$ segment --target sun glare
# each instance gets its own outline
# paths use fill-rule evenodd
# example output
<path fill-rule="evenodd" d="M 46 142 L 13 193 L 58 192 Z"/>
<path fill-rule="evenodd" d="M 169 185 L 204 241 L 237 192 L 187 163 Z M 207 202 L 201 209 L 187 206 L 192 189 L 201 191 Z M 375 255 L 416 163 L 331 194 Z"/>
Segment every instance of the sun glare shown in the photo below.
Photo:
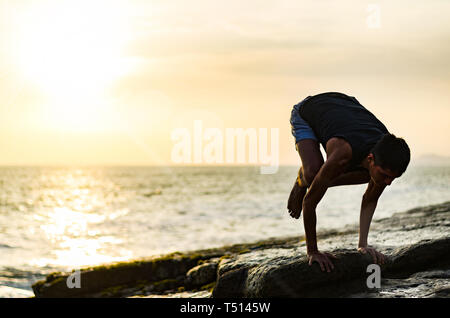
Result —
<path fill-rule="evenodd" d="M 21 16 L 20 29 L 18 40 L 18 61 L 21 72 L 27 79 L 34 83 L 48 99 L 51 114 L 48 118 L 55 122 L 61 127 L 67 127 L 83 129 L 89 127 L 89 122 L 93 123 L 107 105 L 104 94 L 105 88 L 127 72 L 128 66 L 121 54 L 127 39 L 126 22 L 121 13 L 121 9 L 116 2 L 81 1 L 69 2 L 58 1 L 32 7 Z"/>

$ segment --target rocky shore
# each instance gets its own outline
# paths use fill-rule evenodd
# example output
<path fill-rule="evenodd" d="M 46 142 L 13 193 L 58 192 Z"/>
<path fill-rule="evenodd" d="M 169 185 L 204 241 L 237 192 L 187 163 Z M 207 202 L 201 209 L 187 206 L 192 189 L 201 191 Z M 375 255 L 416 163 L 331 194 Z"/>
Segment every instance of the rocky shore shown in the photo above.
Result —
<path fill-rule="evenodd" d="M 450 297 L 450 201 L 436 205 L 416 208 L 405 212 L 396 213 L 392 217 L 373 221 L 369 236 L 370 244 L 389 257 L 387 263 L 381 266 L 381 283 L 379 288 L 368 288 L 367 280 L 370 273 L 366 270 L 372 262 L 370 255 L 361 255 L 355 250 L 358 239 L 358 224 L 340 229 L 318 232 L 319 249 L 334 253 L 338 258 L 334 263 L 336 268 L 330 273 L 322 272 L 316 263 L 309 267 L 305 253 L 305 242 L 303 237 L 291 237 L 270 239 L 249 244 L 242 244 L 182 253 L 178 252 L 162 256 L 86 268 L 70 273 L 51 273 L 45 280 L 34 283 L 32 287 L 36 297 L 250 297 L 446 297 Z M 79 283 L 79 288 L 68 288 L 67 281 Z"/>

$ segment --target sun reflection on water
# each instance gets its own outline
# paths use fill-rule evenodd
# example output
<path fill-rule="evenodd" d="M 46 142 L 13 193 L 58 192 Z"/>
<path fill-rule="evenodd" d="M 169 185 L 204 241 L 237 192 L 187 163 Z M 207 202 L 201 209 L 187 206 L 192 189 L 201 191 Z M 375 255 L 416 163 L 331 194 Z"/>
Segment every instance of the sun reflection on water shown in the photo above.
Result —
<path fill-rule="evenodd" d="M 126 208 L 112 208 L 105 192 L 114 189 L 114 185 L 102 180 L 101 176 L 90 176 L 88 172 L 77 170 L 51 176 L 54 178 L 53 186 L 43 190 L 41 194 L 42 200 L 41 208 L 34 211 L 33 219 L 39 224 L 38 228 L 51 247 L 51 252 L 29 261 L 31 265 L 44 266 L 57 266 L 71 268 L 81 266 L 90 266 L 98 264 L 124 260 L 132 258 L 132 252 L 120 247 L 124 241 L 113 234 L 109 233 L 105 223 L 125 215 L 130 211 Z"/>
<path fill-rule="evenodd" d="M 47 217 L 48 224 L 41 225 L 40 227 L 44 232 L 49 240 L 58 240 L 65 237 L 64 234 L 70 234 L 76 236 L 81 235 L 86 233 L 88 228 L 88 223 L 100 223 L 107 218 L 103 215 L 74 211 L 68 208 L 64 207 L 61 208 L 57 207 L 52 212 L 48 213 Z"/>

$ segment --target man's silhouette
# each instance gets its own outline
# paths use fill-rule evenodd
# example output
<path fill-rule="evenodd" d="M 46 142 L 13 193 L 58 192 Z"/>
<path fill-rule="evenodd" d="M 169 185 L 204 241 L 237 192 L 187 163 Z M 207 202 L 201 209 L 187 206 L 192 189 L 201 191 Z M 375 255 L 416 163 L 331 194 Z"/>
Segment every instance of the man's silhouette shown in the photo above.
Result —
<path fill-rule="evenodd" d="M 394 179 L 402 175 L 408 166 L 410 159 L 410 149 L 404 140 L 390 133 L 384 125 L 354 97 L 336 92 L 328 92 L 312 96 L 309 96 L 293 107 L 290 120 L 296 148 L 299 153 L 302 164 L 288 201 L 288 208 L 290 215 L 294 218 L 299 218 L 303 210 L 303 217 L 309 263 L 318 262 L 322 270 L 329 271 L 334 268 L 330 258 L 334 258 L 333 254 L 320 252 L 317 247 L 316 230 L 316 208 L 328 188 L 334 186 L 368 183 L 367 189 L 363 195 L 360 214 L 360 226 L 358 250 L 362 253 L 370 253 L 376 263 L 384 263 L 384 255 L 367 245 L 367 239 L 371 221 L 379 198 L 385 187 L 391 184 Z M 320 143 L 325 150 L 327 155 L 325 162 L 320 151 Z"/>

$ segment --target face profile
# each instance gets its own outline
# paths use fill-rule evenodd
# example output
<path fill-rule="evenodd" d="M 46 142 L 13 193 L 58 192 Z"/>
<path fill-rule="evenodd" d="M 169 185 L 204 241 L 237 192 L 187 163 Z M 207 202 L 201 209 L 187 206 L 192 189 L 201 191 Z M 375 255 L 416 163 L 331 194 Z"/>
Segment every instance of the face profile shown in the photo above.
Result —
<path fill-rule="evenodd" d="M 401 175 L 392 170 L 388 168 L 384 167 L 375 164 L 374 157 L 372 153 L 371 152 L 368 156 L 369 166 L 369 173 L 371 178 L 375 184 L 382 186 L 389 186 L 394 180 L 400 176 Z"/>
<path fill-rule="evenodd" d="M 372 180 L 378 185 L 385 185 L 389 186 L 398 176 L 399 175 L 393 172 L 389 169 L 385 169 L 380 166 L 378 166 L 374 165 L 373 170 L 372 168 L 370 172 Z"/>

